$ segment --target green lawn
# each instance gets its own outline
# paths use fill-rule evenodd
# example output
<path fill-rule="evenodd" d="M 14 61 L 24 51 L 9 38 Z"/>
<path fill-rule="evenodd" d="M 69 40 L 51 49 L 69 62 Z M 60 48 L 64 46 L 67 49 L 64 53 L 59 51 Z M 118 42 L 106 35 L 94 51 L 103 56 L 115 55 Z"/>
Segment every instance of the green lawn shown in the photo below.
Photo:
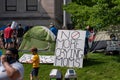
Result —
<path fill-rule="evenodd" d="M 102 53 L 89 53 L 88 56 L 88 60 L 84 60 L 83 64 L 84 63 L 83 67 L 84 66 L 83 68 L 74 68 L 77 74 L 77 76 L 78 80 L 120 80 L 120 55 L 114 56 L 116 55 L 105 55 Z M 60 70 L 62 72 L 63 76 L 63 78 L 65 74 L 67 69 L 69 68 L 67 67 L 57 67 L 52 65 L 54 64 L 40 64 L 40 68 L 39 73 L 40 80 L 49 80 L 49 74 L 51 70 L 55 68 L 56 69 Z M 31 65 L 29 64 L 24 64 L 25 72 L 24 80 L 29 80 L 29 74 L 31 70 Z"/>
<path fill-rule="evenodd" d="M 84 62 L 83 68 L 74 68 L 77 74 L 77 80 L 120 80 L 120 55 L 105 55 L 102 53 L 89 53 L 88 56 L 88 60 L 84 60 L 83 64 Z M 63 78 L 65 74 L 67 69 L 69 68 L 67 67 L 57 67 L 52 65 L 54 64 L 40 64 L 39 75 L 40 80 L 49 80 L 49 74 L 52 69 L 57 69 L 61 71 L 63 75 Z M 32 65 L 30 64 L 23 64 L 25 69 L 24 80 L 29 80 L 29 74 L 32 68 Z M 42 55 L 47 55 L 52 54 L 54 53 L 45 52 L 47 53 L 39 53 Z M 20 53 L 21 56 L 24 53 Z"/>

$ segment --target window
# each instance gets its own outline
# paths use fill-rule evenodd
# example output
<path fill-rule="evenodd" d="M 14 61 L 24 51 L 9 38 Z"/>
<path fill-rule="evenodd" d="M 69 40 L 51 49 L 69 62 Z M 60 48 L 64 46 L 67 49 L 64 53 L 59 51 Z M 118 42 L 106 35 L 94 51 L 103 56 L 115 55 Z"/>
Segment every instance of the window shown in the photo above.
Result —
<path fill-rule="evenodd" d="M 38 4 L 38 0 L 26 0 L 26 10 L 29 11 L 37 11 Z"/>
<path fill-rule="evenodd" d="M 17 2 L 16 1 L 18 0 L 5 0 L 5 10 L 8 11 L 16 11 L 17 7 Z"/>

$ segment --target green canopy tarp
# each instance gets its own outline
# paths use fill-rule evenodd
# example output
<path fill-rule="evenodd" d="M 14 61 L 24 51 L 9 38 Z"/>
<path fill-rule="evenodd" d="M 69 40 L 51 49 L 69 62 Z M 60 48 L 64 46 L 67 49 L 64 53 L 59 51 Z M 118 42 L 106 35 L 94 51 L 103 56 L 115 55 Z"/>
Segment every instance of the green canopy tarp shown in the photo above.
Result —
<path fill-rule="evenodd" d="M 29 30 L 24 34 L 22 43 L 21 44 L 19 48 L 19 50 L 24 51 L 29 51 L 31 47 L 36 47 L 40 50 L 46 50 L 53 51 L 54 49 L 55 43 L 55 39 L 56 37 L 55 36 L 47 27 L 43 26 L 35 26 Z"/>

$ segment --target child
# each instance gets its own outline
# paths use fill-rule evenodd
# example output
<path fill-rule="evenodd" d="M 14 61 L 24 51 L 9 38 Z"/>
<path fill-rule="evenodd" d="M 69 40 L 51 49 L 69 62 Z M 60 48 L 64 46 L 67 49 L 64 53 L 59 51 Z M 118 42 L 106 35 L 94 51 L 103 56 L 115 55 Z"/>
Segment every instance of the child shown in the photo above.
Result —
<path fill-rule="evenodd" d="M 32 48 L 31 51 L 33 56 L 32 57 L 30 61 L 27 61 L 28 63 L 32 63 L 33 68 L 30 74 L 30 80 L 36 79 L 34 80 L 39 80 L 38 77 L 39 67 L 40 59 L 39 61 L 39 56 L 37 52 L 38 52 L 37 48 Z"/>

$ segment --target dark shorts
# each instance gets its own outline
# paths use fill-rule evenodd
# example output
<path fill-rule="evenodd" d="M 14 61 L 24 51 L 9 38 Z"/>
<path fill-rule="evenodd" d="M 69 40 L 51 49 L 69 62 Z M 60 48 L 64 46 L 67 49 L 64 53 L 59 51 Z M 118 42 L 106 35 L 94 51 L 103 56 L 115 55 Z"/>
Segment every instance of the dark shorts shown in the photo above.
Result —
<path fill-rule="evenodd" d="M 32 76 L 38 76 L 39 68 L 33 68 L 31 72 Z"/>
<path fill-rule="evenodd" d="M 5 42 L 7 43 L 11 43 L 12 41 L 12 39 L 10 38 L 5 38 Z"/>

